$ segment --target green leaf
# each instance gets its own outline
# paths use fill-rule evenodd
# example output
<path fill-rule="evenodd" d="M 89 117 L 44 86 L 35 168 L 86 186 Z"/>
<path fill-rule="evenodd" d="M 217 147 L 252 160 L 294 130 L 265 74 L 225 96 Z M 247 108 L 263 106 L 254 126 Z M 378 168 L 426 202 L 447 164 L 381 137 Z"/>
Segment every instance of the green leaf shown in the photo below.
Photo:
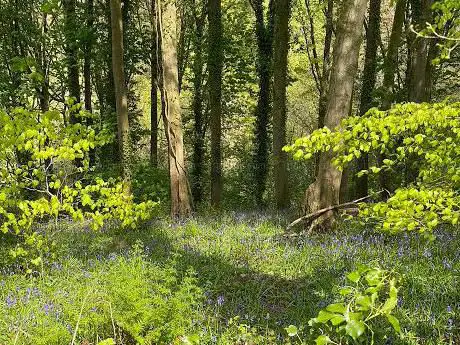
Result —
<path fill-rule="evenodd" d="M 401 329 L 399 321 L 397 318 L 390 314 L 386 314 L 387 318 L 390 323 L 395 331 L 400 334 L 401 333 Z"/>
<path fill-rule="evenodd" d="M 350 336 L 355 340 L 359 338 L 362 334 L 364 334 L 366 328 L 364 323 L 361 321 L 351 320 L 346 324 L 345 328 L 346 334 Z"/>
<path fill-rule="evenodd" d="M 331 339 L 327 336 L 326 335 L 322 335 L 318 337 L 317 336 L 316 341 L 315 339 L 316 345 L 323 345 L 332 343 Z"/>
<path fill-rule="evenodd" d="M 333 313 L 337 313 L 344 314 L 346 311 L 347 310 L 345 305 L 342 303 L 338 303 L 334 304 L 330 304 L 330 305 L 326 307 L 326 310 Z"/>
<path fill-rule="evenodd" d="M 336 326 L 342 324 L 346 320 L 344 316 L 342 315 L 338 315 L 337 313 L 337 315 L 332 318 L 331 317 L 330 323 L 331 321 L 332 325 Z"/>
<path fill-rule="evenodd" d="M 296 326 L 292 325 L 289 326 L 285 328 L 285 329 L 288 334 L 289 337 L 292 337 L 297 336 L 298 332 L 298 330 Z"/>
<path fill-rule="evenodd" d="M 354 272 L 349 273 L 347 276 L 348 279 L 353 282 L 356 283 L 360 280 L 361 276 L 361 275 L 358 271 L 354 271 Z"/>
<path fill-rule="evenodd" d="M 336 314 L 330 313 L 326 311 L 322 310 L 318 313 L 316 320 L 316 321 L 320 323 L 325 323 L 331 319 L 332 318 L 336 316 Z"/>
<path fill-rule="evenodd" d="M 107 339 L 106 339 L 98 343 L 97 345 L 116 345 L 116 344 L 113 338 L 109 338 Z"/>

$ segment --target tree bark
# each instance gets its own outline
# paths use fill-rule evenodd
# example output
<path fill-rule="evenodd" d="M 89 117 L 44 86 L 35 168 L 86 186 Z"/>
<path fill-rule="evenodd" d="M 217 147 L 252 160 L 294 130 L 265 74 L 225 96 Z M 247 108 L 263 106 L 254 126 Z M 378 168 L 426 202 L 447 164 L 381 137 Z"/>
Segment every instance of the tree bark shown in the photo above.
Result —
<path fill-rule="evenodd" d="M 288 205 L 289 200 L 288 187 L 287 155 L 282 149 L 286 144 L 286 122 L 287 118 L 286 99 L 287 78 L 288 70 L 289 32 L 290 5 L 291 6 L 290 0 L 275 0 L 274 40 L 273 64 L 274 68 L 273 103 L 273 147 L 274 169 L 274 184 L 276 204 L 278 209 L 285 209 Z"/>
<path fill-rule="evenodd" d="M 269 150 L 269 115 L 271 110 L 270 101 L 270 82 L 272 74 L 271 66 L 272 62 L 273 21 L 273 10 L 274 0 L 270 0 L 270 12 L 266 24 L 265 20 L 263 0 L 251 0 L 256 19 L 256 31 L 258 51 L 257 66 L 257 70 L 259 81 L 259 88 L 258 101 L 255 114 L 256 119 L 255 128 L 255 134 L 254 169 L 253 171 L 255 200 L 259 206 L 264 203 L 263 198 L 266 188 L 266 184 L 269 168 L 268 160 Z"/>
<path fill-rule="evenodd" d="M 131 189 L 131 180 L 130 157 L 131 150 L 130 143 L 129 123 L 128 116 L 128 100 L 124 74 L 123 41 L 123 27 L 121 5 L 120 0 L 111 0 L 111 15 L 112 37 L 112 60 L 113 72 L 116 100 L 116 107 L 118 127 L 118 135 L 119 147 L 125 193 L 130 193 Z"/>
<path fill-rule="evenodd" d="M 202 9 L 201 13 L 197 13 L 197 9 L 193 8 L 194 16 L 194 36 L 193 40 L 194 54 L 193 66 L 192 70 L 193 74 L 193 103 L 192 105 L 194 117 L 193 159 L 192 181 L 192 194 L 195 204 L 201 203 L 203 199 L 203 193 L 204 149 L 205 125 L 203 109 L 203 72 L 204 66 L 203 53 L 204 27 L 206 16 L 206 7 Z"/>
<path fill-rule="evenodd" d="M 398 70 L 398 64 L 399 60 L 398 56 L 399 48 L 401 44 L 407 4 L 407 0 L 398 0 L 396 5 L 388 49 L 384 61 L 384 67 L 383 94 L 381 106 L 382 111 L 390 109 L 394 99 L 395 87 L 395 77 Z M 379 183 L 382 190 L 390 191 L 390 177 L 388 172 L 382 171 L 379 175 Z M 378 154 L 378 163 L 381 167 L 385 158 L 383 154 Z M 385 199 L 388 197 L 388 193 L 383 193 L 381 198 Z"/>
<path fill-rule="evenodd" d="M 323 65 L 320 83 L 319 113 L 318 122 L 318 127 L 320 128 L 324 127 L 324 122 L 326 114 L 327 106 L 327 99 L 328 101 L 327 93 L 329 84 L 331 64 L 330 57 L 331 48 L 332 44 L 332 39 L 334 28 L 333 17 L 334 5 L 333 0 L 327 0 L 327 9 L 325 14 L 326 24 L 326 32 L 324 44 L 323 57 Z"/>
<path fill-rule="evenodd" d="M 162 64 L 163 68 L 162 77 L 162 83 L 166 109 L 164 120 L 165 129 L 168 148 L 170 179 L 171 193 L 171 213 L 172 217 L 187 217 L 191 212 L 188 184 L 185 167 L 184 150 L 179 89 L 177 51 L 177 29 L 176 24 L 177 14 L 177 10 L 174 0 L 158 1 L 164 7 L 160 9 L 161 17 L 160 22 L 161 26 L 160 30 L 162 38 Z"/>
<path fill-rule="evenodd" d="M 158 168 L 158 85 L 158 47 L 159 43 L 157 29 L 157 9 L 156 0 L 151 0 L 151 17 L 152 33 L 151 52 L 150 56 L 151 60 L 151 102 L 150 113 L 151 117 L 150 146 L 150 162 L 153 167 Z"/>
<path fill-rule="evenodd" d="M 397 0 L 390 39 L 384 62 L 384 71 L 383 90 L 384 92 L 381 106 L 383 110 L 388 110 L 391 106 L 393 100 L 395 77 L 398 64 L 398 53 L 401 42 L 406 9 L 407 4 L 407 0 Z"/>
<path fill-rule="evenodd" d="M 94 0 L 87 0 L 86 5 L 86 35 L 84 50 L 84 88 L 85 108 L 88 112 L 92 113 L 92 95 L 91 76 L 92 50 L 94 39 L 94 33 L 93 29 L 94 21 Z M 94 165 L 95 161 L 95 150 L 90 150 L 89 155 L 90 165 Z M 93 125 L 93 120 L 88 118 L 87 123 L 89 125 Z"/>
<path fill-rule="evenodd" d="M 363 23 L 367 6 L 367 0 L 351 0 L 349 1 L 343 1 L 335 45 L 333 55 L 334 55 L 325 123 L 328 128 L 333 129 L 339 125 L 342 119 L 346 117 L 348 113 L 353 90 L 354 79 L 357 73 L 359 52 L 362 40 Z M 339 204 L 341 179 L 342 173 L 332 165 L 333 152 L 325 152 L 320 155 L 318 175 L 315 182 L 308 188 L 307 193 L 309 197 L 307 203 L 310 213 L 320 209 Z M 334 215 L 332 211 L 322 216 L 321 222 L 323 226 L 328 227 L 334 222 Z"/>
<path fill-rule="evenodd" d="M 372 108 L 374 104 L 373 99 L 373 94 L 375 89 L 377 69 L 377 51 L 380 34 L 381 4 L 381 0 L 370 0 L 369 13 L 369 21 L 366 39 L 366 47 L 364 67 L 359 111 L 361 116 L 365 114 L 368 110 Z M 366 174 L 361 177 L 356 177 L 356 196 L 359 198 L 368 195 L 369 187 L 368 175 Z M 368 169 L 368 155 L 364 153 L 357 163 L 357 170 L 359 171 Z"/>
<path fill-rule="evenodd" d="M 76 16 L 76 0 L 63 0 L 64 14 L 65 20 L 64 25 L 66 58 L 68 77 L 68 87 L 69 95 L 76 103 L 80 103 L 81 99 L 80 91 L 79 72 L 78 50 L 78 46 L 76 34 L 77 27 Z M 78 120 L 75 113 L 71 111 L 70 118 L 70 123 L 77 123 Z"/>
<path fill-rule="evenodd" d="M 427 81 L 427 70 L 429 46 L 428 38 L 416 37 L 413 43 L 413 52 L 411 62 L 411 71 L 409 89 L 409 101 L 419 103 L 427 101 L 426 89 Z M 430 15 L 431 11 L 432 0 L 411 0 L 413 21 L 414 27 L 416 31 L 420 31 L 424 29 L 426 25 L 426 23 L 430 21 L 431 17 Z"/>
<path fill-rule="evenodd" d="M 222 120 L 222 84 L 223 62 L 223 34 L 222 19 L 221 0 L 209 0 L 208 5 L 209 37 L 209 47 L 208 58 L 209 78 L 208 83 L 209 93 L 211 128 L 211 205 L 216 208 L 220 207 L 223 189 L 222 176 L 221 124 Z"/>

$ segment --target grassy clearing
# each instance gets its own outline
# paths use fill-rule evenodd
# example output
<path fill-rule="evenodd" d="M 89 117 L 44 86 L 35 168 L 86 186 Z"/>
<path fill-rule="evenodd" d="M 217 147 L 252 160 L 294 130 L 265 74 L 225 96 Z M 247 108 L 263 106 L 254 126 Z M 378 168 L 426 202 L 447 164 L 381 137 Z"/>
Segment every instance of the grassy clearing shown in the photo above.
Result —
<path fill-rule="evenodd" d="M 160 220 L 135 232 L 121 232 L 111 228 L 95 234 L 70 225 L 62 226 L 55 232 L 57 261 L 34 278 L 14 273 L 17 268 L 10 266 L 2 271 L 0 277 L 0 344 L 94 344 L 105 338 L 114 337 L 118 344 L 162 344 L 192 342 L 199 338 L 201 344 L 264 344 L 285 343 L 289 341 L 284 328 L 289 325 L 304 326 L 302 337 L 310 344 L 307 322 L 336 297 L 346 272 L 353 270 L 357 263 L 379 263 L 383 268 L 396 271 L 404 277 L 397 314 L 405 331 L 405 339 L 401 341 L 390 335 L 380 344 L 456 344 L 460 342 L 460 261 L 460 237 L 447 230 L 436 232 L 437 241 L 430 243 L 415 235 L 388 236 L 358 229 L 348 229 L 346 224 L 337 233 L 306 238 L 284 238 L 282 221 L 263 215 L 232 214 L 213 220 L 202 218 L 174 226 Z"/>

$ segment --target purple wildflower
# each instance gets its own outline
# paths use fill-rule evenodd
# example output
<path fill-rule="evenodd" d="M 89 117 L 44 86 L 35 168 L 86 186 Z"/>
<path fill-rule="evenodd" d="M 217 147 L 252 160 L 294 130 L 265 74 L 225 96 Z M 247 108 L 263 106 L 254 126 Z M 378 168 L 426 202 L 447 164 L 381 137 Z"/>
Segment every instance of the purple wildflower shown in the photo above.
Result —
<path fill-rule="evenodd" d="M 217 300 L 217 304 L 218 306 L 222 306 L 225 300 L 223 295 L 219 295 L 221 296 L 218 296 Z"/>

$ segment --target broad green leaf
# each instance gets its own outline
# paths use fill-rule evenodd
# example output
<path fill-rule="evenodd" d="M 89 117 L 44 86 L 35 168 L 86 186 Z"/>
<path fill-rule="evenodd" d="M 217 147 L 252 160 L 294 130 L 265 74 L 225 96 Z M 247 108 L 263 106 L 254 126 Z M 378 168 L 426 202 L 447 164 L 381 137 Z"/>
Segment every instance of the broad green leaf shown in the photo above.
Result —
<path fill-rule="evenodd" d="M 361 321 L 351 320 L 346 324 L 345 328 L 346 334 L 350 336 L 355 340 L 359 338 L 359 337 L 365 333 L 366 327 L 364 323 Z"/>

